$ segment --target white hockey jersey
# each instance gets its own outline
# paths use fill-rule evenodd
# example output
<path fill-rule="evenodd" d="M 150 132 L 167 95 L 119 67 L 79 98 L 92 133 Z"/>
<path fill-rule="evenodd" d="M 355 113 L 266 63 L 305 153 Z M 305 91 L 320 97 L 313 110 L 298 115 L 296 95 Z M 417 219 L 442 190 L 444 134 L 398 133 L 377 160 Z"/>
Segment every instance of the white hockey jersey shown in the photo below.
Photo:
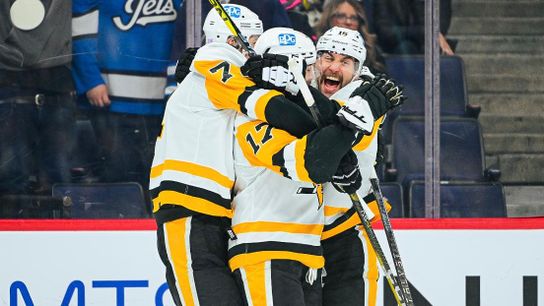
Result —
<path fill-rule="evenodd" d="M 321 192 L 308 179 L 303 168 L 303 149 L 296 149 L 304 145 L 305 140 L 296 138 L 281 130 L 275 129 L 264 123 L 239 115 L 236 120 L 235 167 L 236 179 L 234 188 L 232 228 L 237 238 L 229 241 L 229 265 L 233 271 L 241 266 L 254 264 L 268 260 L 277 259 L 296 260 L 311 268 L 321 268 L 324 264 L 320 243 L 324 219 L 323 207 L 321 203 Z M 283 151 L 293 151 L 284 155 L 285 163 L 290 170 L 292 180 L 283 176 L 273 164 L 272 157 L 285 144 L 290 144 Z"/>
<path fill-rule="evenodd" d="M 150 188 L 155 214 L 162 205 L 176 205 L 185 208 L 184 217 L 196 213 L 222 217 L 230 217 L 232 213 L 230 208 L 231 190 L 234 185 L 233 147 L 234 116 L 243 106 L 243 111 L 256 118 L 264 119 L 264 109 L 270 97 L 280 95 L 278 91 L 264 90 L 255 90 L 244 95 L 246 89 L 256 86 L 253 82 L 242 75 L 239 68 L 246 60 L 242 54 L 227 44 L 223 43 L 211 43 L 200 48 L 191 67 L 192 71 L 178 87 L 167 102 L 161 133 L 157 140 L 150 178 Z"/>
<path fill-rule="evenodd" d="M 353 207 L 351 200 L 347 194 L 338 192 L 330 183 L 323 184 L 323 193 L 325 209 L 325 227 L 322 239 L 326 239 L 336 235 L 360 223 L 360 220 Z M 366 198 L 362 199 L 368 204 L 377 217 L 377 208 L 375 200 L 373 196 L 369 179 L 376 176 L 374 166 L 376 158 L 378 146 L 377 141 L 377 133 L 384 116 L 375 121 L 371 135 L 365 136 L 352 148 L 357 156 L 362 179 L 362 184 L 358 193 Z M 347 101 L 355 89 L 361 85 L 362 81 L 358 80 L 350 83 L 334 94 L 331 98 L 340 101 Z M 372 113 L 366 115 L 373 119 Z"/>

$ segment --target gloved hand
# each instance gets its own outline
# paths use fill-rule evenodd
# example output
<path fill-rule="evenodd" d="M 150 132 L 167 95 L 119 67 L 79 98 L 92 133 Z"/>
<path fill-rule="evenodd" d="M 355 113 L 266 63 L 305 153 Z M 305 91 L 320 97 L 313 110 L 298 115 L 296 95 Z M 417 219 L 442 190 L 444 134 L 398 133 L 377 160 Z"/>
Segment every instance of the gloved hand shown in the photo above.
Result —
<path fill-rule="evenodd" d="M 177 83 L 181 83 L 190 72 L 190 67 L 195 56 L 199 48 L 187 48 L 180 56 L 177 63 L 175 73 L 175 78 Z"/>
<path fill-rule="evenodd" d="M 366 98 L 369 103 L 375 119 L 379 118 L 385 114 L 390 110 L 403 104 L 406 98 L 403 94 L 403 87 L 395 83 L 395 81 L 384 74 L 379 74 L 373 79 L 372 83 L 375 88 L 378 89 L 381 95 L 374 91 L 367 91 L 368 98 Z"/>
<path fill-rule="evenodd" d="M 252 79 L 258 87 L 266 89 L 274 89 L 290 93 L 295 96 L 298 93 L 299 89 L 293 76 L 288 67 L 288 57 L 283 55 L 265 53 L 265 54 L 250 57 L 241 68 L 241 73 Z"/>
<path fill-rule="evenodd" d="M 364 97 L 369 90 L 373 89 L 373 85 L 369 82 L 364 82 L 361 86 L 357 88 L 349 99 L 340 109 L 337 113 L 337 115 L 341 124 L 356 131 L 361 131 L 363 134 L 368 135 L 372 133 L 374 122 L 373 114 L 368 101 Z"/>
<path fill-rule="evenodd" d="M 353 193 L 357 191 L 361 186 L 362 180 L 361 175 L 359 170 L 358 161 L 356 155 L 351 149 L 341 160 L 337 170 L 333 176 L 331 182 L 334 188 L 338 191 L 344 193 Z"/>

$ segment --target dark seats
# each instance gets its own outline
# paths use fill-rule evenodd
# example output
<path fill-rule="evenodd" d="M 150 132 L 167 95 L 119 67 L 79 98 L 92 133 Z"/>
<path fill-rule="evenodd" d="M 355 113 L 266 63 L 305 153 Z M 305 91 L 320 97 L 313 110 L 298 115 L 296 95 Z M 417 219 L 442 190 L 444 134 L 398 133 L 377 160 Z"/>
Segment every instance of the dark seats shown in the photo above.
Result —
<path fill-rule="evenodd" d="M 78 182 L 93 182 L 97 180 L 93 175 L 93 171 L 99 163 L 99 151 L 94 132 L 90 120 L 86 119 L 78 119 L 76 122 L 76 143 L 74 147 L 71 172 L 72 173 L 73 181 Z"/>
<path fill-rule="evenodd" d="M 124 183 L 107 183 L 79 184 L 55 184 L 53 187 L 53 196 L 62 198 L 65 206 L 69 209 L 69 217 L 74 218 L 92 219 L 95 218 L 143 218 L 149 216 L 142 188 L 137 182 L 126 182 Z"/>
<path fill-rule="evenodd" d="M 502 184 L 498 182 L 466 182 L 444 181 L 440 183 L 440 217 L 453 218 L 462 217 L 466 218 L 489 217 L 506 217 L 506 207 L 504 193 Z M 410 217 L 422 218 L 425 217 L 425 189 L 424 182 L 420 181 L 413 181 L 410 186 L 409 191 L 409 210 Z"/>
<path fill-rule="evenodd" d="M 410 55 L 408 56 L 391 56 L 386 59 L 386 63 L 388 75 L 397 81 L 397 83 L 403 85 L 405 94 L 408 98 L 407 102 L 403 104 L 401 108 L 398 112 L 401 115 L 413 115 L 424 116 L 425 94 L 425 61 L 423 55 Z M 459 116 L 478 117 L 480 107 L 468 105 L 467 90 L 463 59 L 458 56 L 440 56 L 440 101 L 441 115 L 446 116 Z"/>
<path fill-rule="evenodd" d="M 65 208 L 63 204 L 62 198 L 50 196 L 42 195 L 5 194 L 0 196 L 0 218 L 19 219 L 33 218 L 48 219 L 65 218 Z"/>
<path fill-rule="evenodd" d="M 383 196 L 388 199 L 392 207 L 391 211 L 389 212 L 389 216 L 395 218 L 401 218 L 405 216 L 404 212 L 403 195 L 402 187 L 399 183 L 391 182 L 380 182 L 380 186 L 382 190 Z"/>
<path fill-rule="evenodd" d="M 480 125 L 477 120 L 469 118 L 442 118 L 440 126 L 440 175 L 443 180 L 462 180 L 481 181 L 498 179 L 496 172 L 485 170 L 484 163 L 483 143 Z M 393 138 L 391 167 L 388 171 L 396 174 L 396 181 L 408 186 L 409 181 L 416 179 L 423 179 L 425 167 L 424 128 L 424 119 L 419 117 L 399 117 L 393 124 Z M 491 173 L 495 174 L 492 178 Z"/>

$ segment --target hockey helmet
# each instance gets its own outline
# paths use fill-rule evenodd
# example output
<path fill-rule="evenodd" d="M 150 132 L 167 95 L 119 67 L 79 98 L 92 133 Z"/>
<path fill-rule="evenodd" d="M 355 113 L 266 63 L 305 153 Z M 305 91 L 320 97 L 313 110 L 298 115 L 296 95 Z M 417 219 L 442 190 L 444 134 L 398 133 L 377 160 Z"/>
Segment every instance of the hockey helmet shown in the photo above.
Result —
<path fill-rule="evenodd" d="M 233 4 L 225 4 L 223 7 L 243 36 L 247 41 L 251 36 L 262 34 L 263 30 L 262 22 L 256 14 L 244 6 Z M 228 38 L 232 34 L 216 10 L 213 7 L 212 10 L 208 13 L 204 22 L 203 30 L 206 38 L 206 43 L 215 42 L 226 42 Z"/>
<path fill-rule="evenodd" d="M 257 54 L 269 53 L 285 55 L 290 58 L 300 59 L 304 59 L 306 64 L 309 65 L 314 64 L 316 60 L 316 49 L 311 39 L 304 34 L 291 28 L 279 27 L 273 28 L 266 31 L 260 36 L 255 45 L 254 49 Z"/>
<path fill-rule="evenodd" d="M 335 26 L 324 33 L 318 40 L 316 49 L 318 53 L 326 51 L 327 52 L 334 52 L 352 57 L 358 62 L 358 65 L 356 73 L 360 74 L 363 64 L 366 59 L 366 49 L 364 45 L 364 40 L 362 36 L 358 31 Z"/>

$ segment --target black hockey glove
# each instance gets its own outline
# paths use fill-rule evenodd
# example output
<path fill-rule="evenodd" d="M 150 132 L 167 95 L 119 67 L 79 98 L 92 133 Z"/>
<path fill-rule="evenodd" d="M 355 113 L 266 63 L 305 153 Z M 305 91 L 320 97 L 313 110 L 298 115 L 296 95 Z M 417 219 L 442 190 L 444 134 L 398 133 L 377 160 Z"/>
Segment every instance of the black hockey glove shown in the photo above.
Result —
<path fill-rule="evenodd" d="M 340 192 L 349 194 L 357 191 L 361 186 L 362 180 L 358 164 L 358 160 L 353 150 L 349 150 L 342 158 L 336 172 L 333 176 L 331 182 L 335 189 Z"/>
<path fill-rule="evenodd" d="M 177 63 L 175 73 L 175 78 L 177 83 L 181 83 L 190 72 L 190 68 L 193 60 L 198 50 L 198 48 L 187 48 L 180 56 Z"/>
<path fill-rule="evenodd" d="M 241 68 L 241 73 L 252 79 L 258 87 L 266 89 L 274 89 L 290 93 L 295 96 L 298 93 L 299 89 L 294 80 L 294 76 L 290 72 L 288 66 L 288 57 L 283 55 L 264 53 L 266 54 L 251 56 Z"/>
<path fill-rule="evenodd" d="M 390 110 L 402 104 L 407 99 L 403 94 L 403 90 L 402 86 L 397 86 L 393 80 L 382 74 L 375 77 L 371 82 L 365 81 L 352 93 L 351 97 L 360 97 L 367 101 L 375 121 L 376 120 L 384 115 Z M 360 117 L 364 114 L 361 114 L 363 108 L 357 103 L 352 104 L 349 100 L 343 108 L 347 109 L 346 112 L 354 115 Z M 351 123 L 357 126 L 357 121 Z"/>
<path fill-rule="evenodd" d="M 397 85 L 395 81 L 384 74 L 377 74 L 372 83 L 383 95 L 386 99 L 386 105 L 380 105 L 380 103 L 373 103 L 377 105 L 373 108 L 372 102 L 369 101 L 374 115 L 374 108 L 376 111 L 376 115 L 379 115 L 376 119 L 380 117 L 390 110 L 394 108 L 399 106 L 405 102 L 406 98 L 403 94 L 403 85 Z"/>

